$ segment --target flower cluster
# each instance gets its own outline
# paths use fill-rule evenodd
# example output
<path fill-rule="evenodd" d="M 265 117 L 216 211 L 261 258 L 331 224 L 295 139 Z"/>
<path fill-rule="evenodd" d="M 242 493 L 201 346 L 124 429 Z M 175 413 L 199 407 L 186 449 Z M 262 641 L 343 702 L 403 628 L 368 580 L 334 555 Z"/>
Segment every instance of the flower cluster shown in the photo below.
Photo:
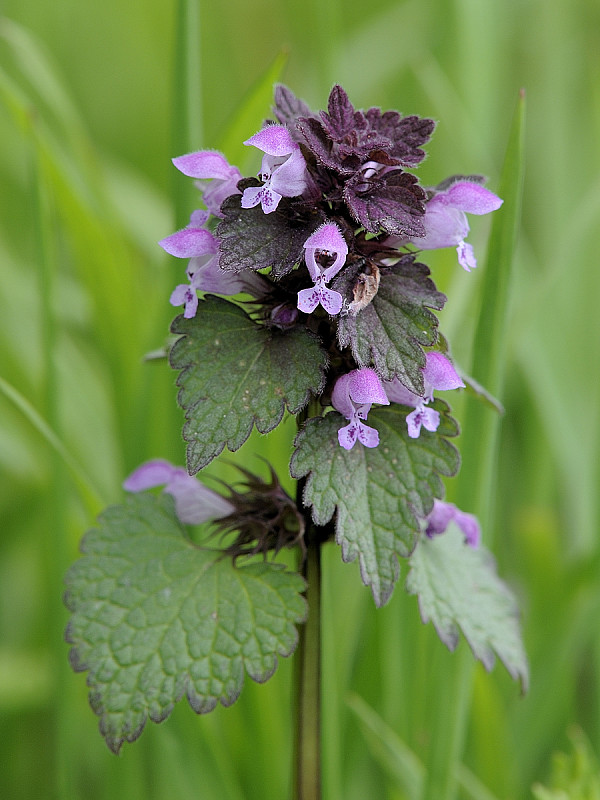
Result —
<path fill-rule="evenodd" d="M 441 418 L 433 394 L 466 386 L 447 355 L 436 349 L 437 319 L 429 309 L 441 310 L 446 298 L 436 290 L 426 266 L 416 261 L 419 251 L 456 246 L 459 264 L 468 271 L 477 266 L 472 246 L 464 241 L 470 228 L 465 214 L 484 215 L 499 208 L 503 201 L 484 186 L 481 176 L 453 176 L 434 187 L 422 187 L 413 171 L 426 156 L 423 148 L 433 133 L 434 121 L 375 108 L 356 110 L 342 87 L 334 86 L 326 110 L 315 114 L 286 87 L 278 86 L 275 93 L 274 118 L 243 143 L 263 153 L 257 177 L 244 178 L 219 152 L 201 151 L 173 159 L 176 168 L 197 181 L 205 209 L 192 212 L 189 225 L 159 242 L 170 255 L 187 259 L 187 282 L 175 287 L 170 303 L 184 307 L 183 317 L 191 319 L 198 313 L 200 291 L 225 296 L 244 294 L 258 324 L 285 332 L 302 326 L 320 339 L 331 363 L 321 404 L 329 404 L 348 421 L 338 431 L 339 446 L 349 451 L 357 445 L 372 449 L 380 444 L 378 431 L 364 422 L 373 404 L 407 406 L 405 430 L 409 440 L 436 434 Z M 439 532 L 439 507 L 427 523 L 427 535 Z M 478 538 L 472 531 L 465 534 L 472 545 Z"/>

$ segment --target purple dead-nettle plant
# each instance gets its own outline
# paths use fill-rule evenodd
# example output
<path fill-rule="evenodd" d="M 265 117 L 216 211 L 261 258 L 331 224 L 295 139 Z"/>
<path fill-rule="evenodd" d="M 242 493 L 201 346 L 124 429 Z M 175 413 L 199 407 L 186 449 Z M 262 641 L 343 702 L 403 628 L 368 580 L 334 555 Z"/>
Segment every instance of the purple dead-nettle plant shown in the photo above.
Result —
<path fill-rule="evenodd" d="M 171 326 L 170 366 L 177 371 L 178 401 L 185 414 L 186 470 L 159 459 L 144 463 L 125 481 L 126 501 L 105 511 L 82 543 L 83 557 L 69 572 L 66 602 L 73 614 L 67 633 L 74 668 L 89 670 L 92 703 L 108 745 L 115 751 L 139 735 L 147 719 L 162 721 L 184 691 L 195 711 L 204 712 L 237 699 L 246 673 L 258 681 L 272 675 L 279 656 L 289 656 L 304 636 L 307 605 L 317 604 L 319 550 L 329 541 L 339 544 L 343 561 L 359 560 L 361 577 L 379 607 L 389 600 L 404 562 L 409 567 L 406 589 L 418 595 L 423 619 L 431 621 L 451 648 L 461 627 L 475 655 L 490 667 L 494 650 L 524 683 L 528 674 L 511 594 L 496 576 L 474 515 L 444 501 L 444 483 L 459 470 L 459 454 L 452 441 L 459 429 L 441 392 L 459 393 L 466 387 L 450 358 L 446 339 L 438 332 L 438 314 L 447 302 L 420 256 L 430 248 L 455 247 L 464 269 L 475 267 L 466 214 L 488 214 L 503 203 L 477 176 L 453 176 L 432 189 L 422 187 L 416 172 L 434 129 L 433 120 L 378 109 L 356 110 L 340 85 L 332 89 L 326 110 L 315 113 L 286 87 L 276 87 L 272 118 L 243 143 L 257 151 L 256 176 L 244 177 L 221 153 L 205 149 L 172 159 L 179 171 L 196 180 L 203 208 L 192 212 L 188 226 L 159 241 L 166 253 L 186 261 L 186 279 L 171 294 L 170 303 L 184 307 Z M 227 450 L 237 451 L 255 429 L 267 435 L 292 415 L 298 429 L 285 457 L 297 486 L 294 498 L 284 490 L 275 466 L 255 462 L 266 478 L 239 464 L 232 480 L 210 488 L 194 476 Z M 284 547 L 296 551 L 299 574 L 276 561 Z"/>

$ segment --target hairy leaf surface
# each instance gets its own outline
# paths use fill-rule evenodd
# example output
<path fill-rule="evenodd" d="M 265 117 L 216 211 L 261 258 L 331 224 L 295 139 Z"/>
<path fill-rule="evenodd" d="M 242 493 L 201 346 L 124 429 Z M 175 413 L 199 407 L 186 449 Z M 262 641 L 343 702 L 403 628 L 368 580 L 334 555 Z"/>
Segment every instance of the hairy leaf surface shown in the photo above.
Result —
<path fill-rule="evenodd" d="M 182 435 L 187 443 L 187 461 L 189 473 L 193 474 L 207 464 L 227 446 L 232 451 L 237 449 L 246 441 L 254 424 L 261 433 L 269 432 L 280 423 L 286 406 L 293 415 L 306 405 L 311 393 L 318 393 L 322 387 L 327 359 L 316 337 L 302 327 L 284 331 L 256 324 L 241 308 L 230 302 L 209 295 L 200 305 L 197 315 L 190 320 L 180 316 L 173 321 L 172 332 L 184 335 L 174 345 L 170 356 L 171 366 L 181 371 L 176 382 L 180 388 L 178 399 L 187 416 Z"/>
<path fill-rule="evenodd" d="M 371 233 L 380 233 L 382 229 L 388 233 L 409 238 L 422 236 L 426 233 L 422 220 L 425 213 L 424 203 L 426 196 L 425 191 L 418 185 L 416 177 L 401 170 L 394 170 L 381 176 L 376 175 L 367 179 L 361 173 L 357 173 L 347 181 L 343 191 L 343 197 L 354 219 Z"/>
<path fill-rule="evenodd" d="M 176 517 L 170 495 L 139 494 L 129 497 L 124 505 L 111 507 L 100 516 L 98 527 L 87 534 L 82 543 L 83 557 L 68 571 L 66 604 L 73 613 L 67 629 L 72 667 L 77 671 L 88 670 L 89 704 L 100 718 L 99 728 L 111 750 L 118 754 L 123 742 L 137 740 L 148 718 L 157 723 L 169 716 L 175 703 L 185 694 L 196 713 L 210 712 L 217 704 L 231 705 L 242 690 L 245 673 L 258 682 L 266 681 L 276 669 L 278 656 L 289 656 L 298 643 L 295 625 L 306 617 L 303 578 L 267 561 L 237 568 L 219 552 L 200 549 L 189 541 Z"/>
<path fill-rule="evenodd" d="M 397 376 L 403 384 L 414 393 L 422 395 L 424 390 L 422 369 L 425 365 L 425 354 L 422 347 L 432 345 L 436 342 L 438 319 L 428 308 L 440 310 L 446 301 L 445 295 L 437 291 L 427 266 L 414 261 L 413 255 L 403 257 L 387 274 L 382 274 L 378 291 L 372 302 L 355 316 L 351 315 L 340 317 L 338 325 L 338 339 L 341 347 L 350 346 L 353 355 L 359 366 L 373 366 L 382 379 L 390 380 Z M 339 282 L 334 281 L 331 286 L 346 296 L 348 292 L 342 275 Z"/>
<path fill-rule="evenodd" d="M 446 532 L 432 539 L 422 537 L 410 560 L 411 567 L 407 580 L 407 591 L 418 596 L 421 615 L 424 622 L 432 621 L 441 640 L 452 650 L 456 649 L 461 629 L 475 656 L 489 670 L 493 667 L 496 653 L 513 678 L 520 679 L 524 692 L 528 685 L 528 667 L 521 637 L 516 600 L 507 586 L 498 578 L 493 557 L 483 548 L 473 549 L 465 544 L 462 532 L 452 522 Z"/>
<path fill-rule="evenodd" d="M 288 199 L 282 199 L 277 210 L 269 214 L 264 213 L 260 205 L 245 210 L 240 206 L 241 195 L 234 195 L 225 200 L 221 208 L 224 217 L 215 231 L 221 243 L 219 264 L 222 269 L 240 272 L 246 269 L 258 270 L 271 267 L 273 277 L 278 278 L 288 273 L 304 256 L 303 244 L 325 219 L 320 211 L 303 207 L 298 203 L 292 205 Z M 256 181 L 251 181 L 255 186 L 260 184 Z"/>
<path fill-rule="evenodd" d="M 418 439 L 410 439 L 407 433 L 406 408 L 396 405 L 369 412 L 368 424 L 379 431 L 380 442 L 377 448 L 369 449 L 357 443 L 349 452 L 339 445 L 337 433 L 347 422 L 337 411 L 310 420 L 298 435 L 290 469 L 294 478 L 307 477 L 303 498 L 305 506 L 311 506 L 313 520 L 318 525 L 328 524 L 337 508 L 335 527 L 337 543 L 341 545 L 343 561 L 349 562 L 358 557 L 363 582 L 371 588 L 377 607 L 385 604 L 390 596 L 399 573 L 398 556 L 407 557 L 414 548 L 425 517 L 432 509 L 434 498 L 443 496 L 443 486 L 439 476 L 456 474 L 460 460 L 457 450 L 445 437 L 457 434 L 456 422 L 448 415 L 448 405 L 436 399 L 434 406 L 442 415 L 438 433 L 423 431 Z"/>

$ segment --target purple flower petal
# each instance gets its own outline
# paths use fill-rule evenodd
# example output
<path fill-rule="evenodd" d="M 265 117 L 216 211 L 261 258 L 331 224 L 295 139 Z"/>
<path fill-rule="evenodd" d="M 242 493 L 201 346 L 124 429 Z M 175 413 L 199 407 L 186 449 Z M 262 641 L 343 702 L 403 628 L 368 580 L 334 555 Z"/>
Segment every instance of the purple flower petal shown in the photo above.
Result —
<path fill-rule="evenodd" d="M 373 402 L 388 405 L 389 401 L 379 378 L 375 371 L 370 368 L 361 368 L 342 375 L 336 382 L 332 394 L 332 405 L 349 420 L 358 408 L 368 406 L 362 418 L 366 418 L 369 408 Z"/>
<path fill-rule="evenodd" d="M 301 150 L 297 147 L 286 160 L 274 169 L 272 170 L 270 183 L 271 189 L 282 196 L 291 197 L 300 196 L 306 188 L 307 184 L 307 176 L 306 165 Z"/>
<path fill-rule="evenodd" d="M 421 424 L 427 431 L 433 432 L 437 431 L 440 421 L 440 413 L 434 409 L 428 407 L 424 407 L 421 412 Z"/>
<path fill-rule="evenodd" d="M 339 271 L 344 264 L 348 253 L 348 246 L 336 223 L 324 223 L 304 242 L 306 265 L 314 282 L 322 274 L 325 282 L 329 282 Z M 333 264 L 323 266 L 317 262 L 317 258 L 324 259 L 335 256 Z"/>
<path fill-rule="evenodd" d="M 360 420 L 358 423 L 358 438 L 362 445 L 369 448 L 374 448 L 378 446 L 379 442 L 379 435 L 377 430 L 365 424 Z"/>
<path fill-rule="evenodd" d="M 187 227 L 161 240 L 159 244 L 167 253 L 179 258 L 190 258 L 199 256 L 209 253 L 216 253 L 218 248 L 218 243 L 214 236 L 208 230 L 201 228 Z"/>
<path fill-rule="evenodd" d="M 193 228 L 204 228 L 210 216 L 210 211 L 203 209 L 197 209 L 192 212 L 190 216 L 190 224 L 186 227 Z"/>
<path fill-rule="evenodd" d="M 220 495 L 205 486 L 200 481 L 181 470 L 165 487 L 164 491 L 172 495 L 175 501 L 176 513 L 181 522 L 188 524 L 198 524 L 229 515 L 234 511 L 233 505 Z"/>
<path fill-rule="evenodd" d="M 268 125 L 244 142 L 245 145 L 256 147 L 269 155 L 279 157 L 289 155 L 294 149 L 299 149 L 297 144 L 293 140 L 287 128 L 281 125 Z"/>
<path fill-rule="evenodd" d="M 498 196 L 478 183 L 467 181 L 458 181 L 453 184 L 444 192 L 440 193 L 437 197 L 442 196 L 444 201 L 447 205 L 468 213 L 479 215 L 490 213 L 500 208 L 503 202 Z"/>
<path fill-rule="evenodd" d="M 454 519 L 457 525 L 464 534 L 466 543 L 473 548 L 477 548 L 480 542 L 481 536 L 481 532 L 479 523 L 476 517 L 470 513 L 464 512 L 457 508 L 455 509 Z"/>
<path fill-rule="evenodd" d="M 314 312 L 320 301 L 320 296 L 316 286 L 314 286 L 298 292 L 298 299 L 297 306 L 300 311 L 308 314 Z"/>
<path fill-rule="evenodd" d="M 376 372 L 370 368 L 363 368 L 347 373 L 350 377 L 348 388 L 350 397 L 356 404 L 375 403 L 385 405 L 389 405 L 389 401 L 381 381 Z"/>
<path fill-rule="evenodd" d="M 166 484 L 175 477 L 178 469 L 169 462 L 162 459 L 154 459 L 141 465 L 129 475 L 123 483 L 123 488 L 130 492 L 136 492 Z"/>
<path fill-rule="evenodd" d="M 332 316 L 334 316 L 340 313 L 343 303 L 342 295 L 338 292 L 330 289 L 323 285 L 318 287 L 317 290 L 320 302 L 324 309 Z"/>
<path fill-rule="evenodd" d="M 413 393 L 402 384 L 398 378 L 395 378 L 391 381 L 384 381 L 383 384 L 386 395 L 390 402 L 394 402 L 405 405 L 415 406 L 422 402 L 423 398 Z"/>
<path fill-rule="evenodd" d="M 431 386 L 433 390 L 451 390 L 459 388 L 465 388 L 465 385 L 448 358 L 441 353 L 434 351 L 429 351 L 426 356 L 426 365 L 424 371 L 424 380 Z"/>
<path fill-rule="evenodd" d="M 196 315 L 198 306 L 198 297 L 195 289 L 192 285 L 186 284 L 179 284 L 173 291 L 170 297 L 170 301 L 171 305 L 176 306 L 185 305 L 184 314 L 184 318 L 191 319 Z"/>
<path fill-rule="evenodd" d="M 432 510 L 426 520 L 427 524 L 426 531 L 426 535 L 431 538 L 436 534 L 440 534 L 445 532 L 450 522 L 454 517 L 454 513 L 457 508 L 453 505 L 434 498 L 434 505 Z"/>
<path fill-rule="evenodd" d="M 465 536 L 465 541 L 470 547 L 475 548 L 479 546 L 481 535 L 479 523 L 476 517 L 470 513 L 464 512 L 457 508 L 454 504 L 448 503 L 435 499 L 433 509 L 426 519 L 426 526 L 425 533 L 430 538 L 445 532 L 450 522 L 454 521 Z"/>
<path fill-rule="evenodd" d="M 199 179 L 197 185 L 203 195 L 203 199 L 210 213 L 221 217 L 220 208 L 223 201 L 228 197 L 239 192 L 236 185 L 242 176 L 237 167 L 229 165 L 225 157 L 220 152 L 203 150 L 181 156 L 173 159 L 174 165 L 187 176 Z"/>
<path fill-rule="evenodd" d="M 406 419 L 409 438 L 419 438 L 422 424 L 422 407 L 417 407 L 414 411 L 407 415 Z"/>
<path fill-rule="evenodd" d="M 459 264 L 468 272 L 477 267 L 477 263 L 472 246 L 468 243 L 461 241 L 456 248 L 457 250 Z"/>
<path fill-rule="evenodd" d="M 355 408 L 350 397 L 350 384 L 352 377 L 352 372 L 343 375 L 338 378 L 334 386 L 331 399 L 333 407 L 348 419 L 352 418 Z"/>
<path fill-rule="evenodd" d="M 141 465 L 124 481 L 123 486 L 127 491 L 136 492 L 162 485 L 165 485 L 164 491 L 174 496 L 176 513 L 181 522 L 191 524 L 197 524 L 229 515 L 235 510 L 232 504 L 221 495 L 206 487 L 195 478 L 189 475 L 183 468 L 177 467 L 164 460 L 156 459 Z"/>
<path fill-rule="evenodd" d="M 439 412 L 424 405 L 419 405 L 414 411 L 407 415 L 406 419 L 407 423 L 408 434 L 410 438 L 419 438 L 422 427 L 431 432 L 435 432 L 439 426 L 440 418 Z"/>
<path fill-rule="evenodd" d="M 423 221 L 425 236 L 412 239 L 412 243 L 421 249 L 435 249 L 456 246 L 460 265 L 468 271 L 476 267 L 476 260 L 470 245 L 464 242 L 469 230 L 466 213 L 481 215 L 497 210 L 503 202 L 499 197 L 478 183 L 461 179 L 442 191 L 435 190 L 433 195 L 426 205 Z"/>
<path fill-rule="evenodd" d="M 241 175 L 236 167 L 230 165 L 224 155 L 216 151 L 203 150 L 180 156 L 172 159 L 174 165 L 186 176 L 201 179 L 208 179 L 229 180 L 233 177 L 238 176 L 237 180 L 241 179 Z"/>
<path fill-rule="evenodd" d="M 256 147 L 264 152 L 259 176 L 264 183 L 263 187 L 249 187 L 243 192 L 242 207 L 247 208 L 254 207 L 260 201 L 264 214 L 275 211 L 282 197 L 295 197 L 301 195 L 307 187 L 308 175 L 303 155 L 298 145 L 292 138 L 287 128 L 281 125 L 268 125 L 243 144 Z"/>
<path fill-rule="evenodd" d="M 332 393 L 332 405 L 344 416 L 350 420 L 350 424 L 338 430 L 338 440 L 341 446 L 347 449 L 351 449 L 357 439 L 365 446 L 371 448 L 376 447 L 379 442 L 379 435 L 377 430 L 366 425 L 362 420 L 366 419 L 373 402 L 387 405 L 389 403 L 381 382 L 375 371 L 369 368 L 361 368 L 341 376 L 337 380 Z"/>
<path fill-rule="evenodd" d="M 264 187 L 247 187 L 242 194 L 241 206 L 246 209 L 254 207 L 261 202 L 261 195 Z"/>
<path fill-rule="evenodd" d="M 359 421 L 356 419 L 350 422 L 347 426 L 343 427 L 338 430 L 338 442 L 344 449 L 348 450 L 352 449 L 357 439 Z"/>
<path fill-rule="evenodd" d="M 413 243 L 419 248 L 425 250 L 455 246 L 468 235 L 470 228 L 465 213 L 458 209 L 446 205 L 440 195 L 436 195 L 427 203 L 425 216 L 422 221 L 426 232 L 424 237 L 414 238 Z"/>

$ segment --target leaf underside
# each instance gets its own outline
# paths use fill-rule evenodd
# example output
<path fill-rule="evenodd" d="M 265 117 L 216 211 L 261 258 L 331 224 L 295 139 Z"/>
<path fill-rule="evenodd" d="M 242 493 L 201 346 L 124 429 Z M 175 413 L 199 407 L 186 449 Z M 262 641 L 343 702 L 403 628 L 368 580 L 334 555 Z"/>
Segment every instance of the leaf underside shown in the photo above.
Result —
<path fill-rule="evenodd" d="M 110 749 L 118 754 L 123 742 L 137 740 L 148 718 L 156 723 L 164 720 L 184 693 L 196 713 L 210 712 L 219 702 L 227 706 L 236 700 L 242 688 L 245 673 L 258 682 L 266 681 L 276 669 L 278 656 L 290 656 L 297 644 L 296 624 L 305 620 L 304 581 L 300 576 L 268 561 L 237 568 L 219 552 L 199 549 L 187 539 L 175 515 L 172 497 L 145 493 L 129 497 L 123 506 L 110 507 L 99 517 L 99 525 L 85 536 L 82 545 L 83 556 L 67 573 L 65 602 L 72 613 L 65 638 L 71 643 L 70 660 L 75 671 L 88 670 L 89 702 L 100 719 L 99 727 Z"/>
<path fill-rule="evenodd" d="M 457 435 L 456 422 L 448 414 L 448 405 L 437 399 L 433 405 L 441 414 L 441 425 L 435 435 L 423 430 L 419 439 L 410 439 L 407 434 L 406 415 L 410 409 L 397 405 L 369 412 L 368 424 L 379 431 L 380 442 L 378 447 L 369 450 L 358 443 L 349 452 L 339 445 L 337 433 L 347 422 L 339 413 L 331 412 L 324 417 L 310 419 L 297 438 L 290 468 L 293 478 L 307 477 L 303 498 L 305 506 L 311 506 L 313 520 L 318 526 L 327 524 L 337 509 L 335 526 L 337 543 L 341 545 L 343 561 L 349 562 L 358 557 L 363 582 L 371 588 L 376 605 L 383 606 L 389 598 L 399 574 L 398 557 L 407 557 L 415 547 L 424 518 L 431 510 L 434 498 L 444 495 L 440 475 L 451 476 L 458 472 L 459 460 L 457 449 L 444 437 Z"/>
<path fill-rule="evenodd" d="M 410 570 L 406 585 L 409 593 L 417 595 L 423 622 L 432 621 L 441 640 L 452 650 L 456 649 L 461 629 L 474 655 L 489 670 L 494 666 L 496 653 L 514 679 L 520 679 L 524 692 L 528 686 L 528 667 L 520 632 L 517 603 L 511 591 L 497 576 L 494 561 L 490 553 L 483 548 L 474 549 L 466 545 L 461 531 L 452 523 L 444 534 L 431 539 L 422 537 L 410 560 Z"/>
<path fill-rule="evenodd" d="M 201 303 L 196 317 L 188 319 L 177 317 L 172 326 L 172 332 L 184 335 L 173 346 L 170 357 L 172 367 L 181 371 L 176 382 L 180 388 L 178 400 L 187 417 L 182 434 L 187 443 L 187 461 L 189 473 L 193 474 L 207 464 L 227 446 L 233 452 L 247 440 L 254 424 L 261 433 L 268 433 L 280 423 L 286 406 L 294 415 L 305 406 L 312 394 L 318 394 L 322 388 L 327 358 L 315 336 L 300 327 L 284 332 L 257 324 L 240 308 L 233 303 L 209 296 Z"/>

